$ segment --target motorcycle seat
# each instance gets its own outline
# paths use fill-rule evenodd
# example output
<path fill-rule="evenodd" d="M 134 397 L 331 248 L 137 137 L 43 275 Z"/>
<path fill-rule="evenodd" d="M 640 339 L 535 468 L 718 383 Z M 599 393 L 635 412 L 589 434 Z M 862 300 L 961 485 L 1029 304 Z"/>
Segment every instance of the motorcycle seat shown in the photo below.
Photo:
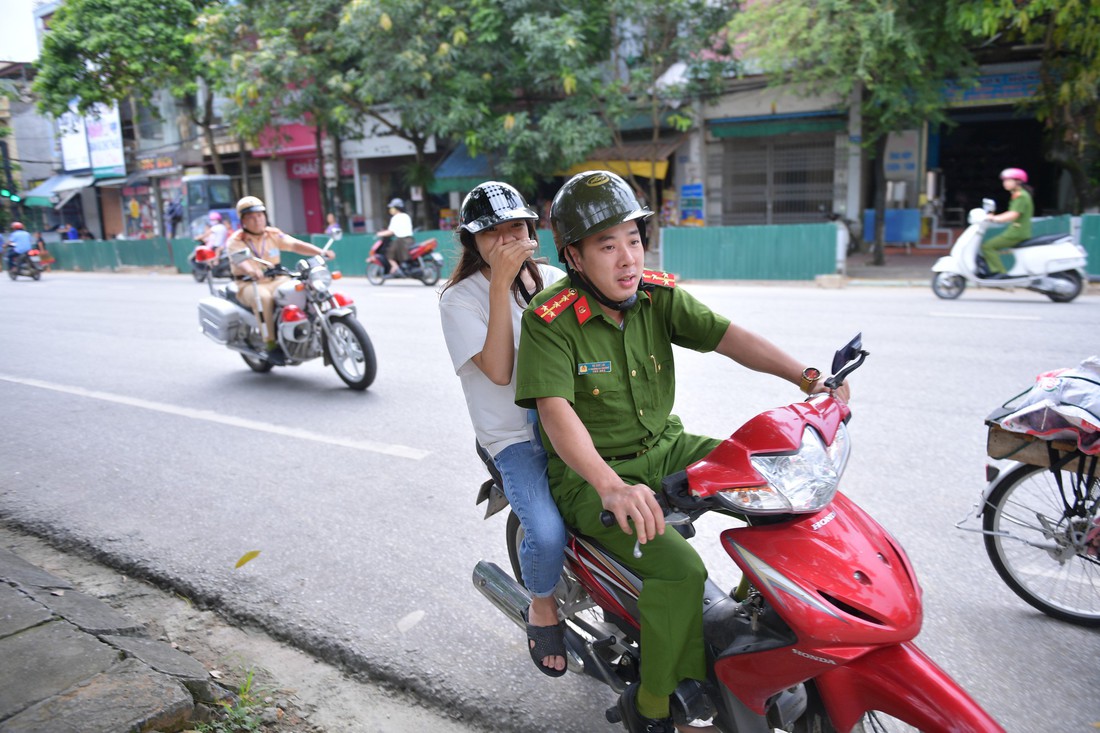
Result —
<path fill-rule="evenodd" d="M 1013 245 L 1012 249 L 1019 249 L 1028 247 L 1045 245 L 1054 243 L 1069 236 L 1066 232 L 1059 234 L 1055 234 L 1043 235 L 1026 240 L 1018 244 Z"/>

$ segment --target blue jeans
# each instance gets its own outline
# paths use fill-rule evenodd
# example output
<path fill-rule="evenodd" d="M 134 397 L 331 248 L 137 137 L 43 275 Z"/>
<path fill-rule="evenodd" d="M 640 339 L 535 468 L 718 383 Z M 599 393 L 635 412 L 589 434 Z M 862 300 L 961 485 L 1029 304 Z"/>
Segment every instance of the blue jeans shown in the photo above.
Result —
<path fill-rule="evenodd" d="M 505 493 L 524 530 L 519 555 L 521 570 L 526 587 L 534 597 L 548 597 L 552 594 L 562 572 L 567 532 L 556 505 L 550 493 L 547 475 L 547 456 L 539 440 L 536 436 L 533 441 L 514 444 L 500 451 L 493 460 L 503 480 Z"/>

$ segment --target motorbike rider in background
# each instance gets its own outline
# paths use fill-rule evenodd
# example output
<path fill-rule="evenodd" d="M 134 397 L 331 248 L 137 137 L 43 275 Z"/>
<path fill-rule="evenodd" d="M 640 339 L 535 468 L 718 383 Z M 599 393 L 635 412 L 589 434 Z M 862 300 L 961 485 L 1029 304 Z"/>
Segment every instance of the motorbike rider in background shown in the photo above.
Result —
<path fill-rule="evenodd" d="M 229 235 L 229 231 L 223 220 L 222 215 L 216 211 L 211 211 L 208 216 L 208 221 L 209 225 L 204 240 L 205 244 L 215 250 L 219 257 L 224 254 L 224 246 Z"/>
<path fill-rule="evenodd" d="M 382 250 L 382 256 L 387 259 L 389 266 L 389 274 L 394 274 L 402 262 L 408 259 L 408 250 L 414 244 L 413 231 L 413 226 L 411 218 L 405 211 L 405 204 L 403 199 L 394 197 L 387 205 L 391 218 L 387 229 L 377 232 L 376 237 L 381 238 L 393 237 L 392 242 Z"/>
<path fill-rule="evenodd" d="M 274 319 L 274 294 L 279 285 L 289 280 L 286 276 L 266 277 L 264 273 L 267 266 L 258 262 L 254 258 L 265 260 L 272 265 L 280 264 L 280 251 L 290 251 L 307 256 L 321 255 L 329 259 L 335 258 L 335 253 L 330 250 L 325 250 L 286 234 L 276 227 L 267 226 L 266 208 L 262 200 L 253 196 L 245 196 L 237 202 L 236 208 L 242 228 L 235 231 L 226 242 L 226 250 L 228 254 L 246 249 L 250 257 L 236 263 L 230 262 L 234 277 L 238 279 L 249 277 L 251 281 L 242 282 L 239 288 L 238 298 L 243 305 L 251 307 L 259 322 L 269 360 L 276 365 L 285 365 L 286 357 L 277 343 L 273 329 Z"/>
<path fill-rule="evenodd" d="M 651 214 L 623 179 L 609 171 L 590 171 L 573 176 L 556 195 L 551 206 L 551 225 L 560 259 L 566 266 L 570 283 L 545 289 L 523 315 L 516 382 L 516 402 L 522 407 L 537 407 L 549 459 L 549 485 L 564 520 L 582 534 L 593 538 L 644 580 L 639 599 L 643 656 L 639 682 L 627 687 L 617 704 L 629 733 L 673 733 L 669 696 L 683 679 L 705 680 L 707 670 L 702 627 L 702 601 L 706 570 L 699 555 L 677 531 L 665 532 L 665 520 L 653 492 L 663 478 L 707 455 L 720 441 L 686 433 L 678 417 L 672 414 L 675 386 L 672 344 L 704 352 L 713 350 L 751 369 L 772 374 L 800 386 L 807 394 L 825 390 L 820 371 L 807 367 L 761 337 L 731 323 L 676 286 L 673 276 L 644 270 L 647 219 Z M 604 527 L 599 516 L 605 508 L 614 514 L 618 526 Z M 634 532 L 645 550 L 641 559 L 633 557 Z M 848 385 L 842 385 L 837 395 L 847 400 Z"/>
<path fill-rule="evenodd" d="M 1032 191 L 1027 185 L 1028 177 L 1025 171 L 1019 168 L 1006 168 L 1000 174 L 1003 186 L 1011 195 L 1008 211 L 988 216 L 988 221 L 995 223 L 1005 223 L 1010 224 L 1005 231 L 981 244 L 980 251 L 986 262 L 990 273 L 987 277 L 991 279 L 1003 279 L 1009 276 L 998 251 L 1010 248 L 1032 237 L 1031 221 L 1034 210 Z"/>
<path fill-rule="evenodd" d="M 564 629 L 558 617 L 554 591 L 563 570 L 566 531 L 547 484 L 546 455 L 538 435 L 536 414 L 515 404 L 514 374 L 521 316 L 526 304 L 546 285 L 566 276 L 560 269 L 547 264 L 537 264 L 531 259 L 538 246 L 534 228 L 538 217 L 515 187 L 491 180 L 474 187 L 461 204 L 458 237 L 461 244 L 461 258 L 440 297 L 440 316 L 448 350 L 462 385 L 479 446 L 490 457 L 500 474 L 503 491 L 525 530 L 519 556 L 523 579 L 532 599 L 526 613 L 529 650 L 536 666 L 546 675 L 558 678 L 566 672 Z"/>
<path fill-rule="evenodd" d="M 30 234 L 25 229 L 24 225 L 20 222 L 16 221 L 11 224 L 11 233 L 9 236 L 9 243 L 5 249 L 5 266 L 9 271 L 13 268 L 16 261 L 19 256 L 24 255 L 33 248 L 33 242 Z"/>

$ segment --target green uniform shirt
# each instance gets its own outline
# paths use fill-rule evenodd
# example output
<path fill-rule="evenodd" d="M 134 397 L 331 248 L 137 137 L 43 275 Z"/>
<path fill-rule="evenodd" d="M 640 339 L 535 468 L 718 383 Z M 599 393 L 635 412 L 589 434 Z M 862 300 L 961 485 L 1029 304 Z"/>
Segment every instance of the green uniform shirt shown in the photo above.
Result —
<path fill-rule="evenodd" d="M 1031 238 L 1032 234 L 1031 222 L 1034 208 L 1033 200 L 1029 192 L 1021 187 L 1020 195 L 1010 200 L 1009 210 L 1017 212 L 1019 216 L 1016 221 L 1011 223 L 1008 230 L 1015 237 L 1019 237 L 1020 241 Z"/>
<path fill-rule="evenodd" d="M 639 293 L 638 303 L 626 312 L 622 328 L 604 313 L 593 296 L 576 285 L 566 288 L 548 287 L 534 299 L 523 315 L 516 380 L 516 403 L 523 407 L 535 407 L 536 397 L 561 397 L 568 400 L 589 432 L 599 454 L 606 458 L 626 456 L 651 447 L 666 428 L 676 395 L 672 344 L 703 352 L 715 350 L 730 322 L 712 311 L 681 288 L 660 286 Z M 553 317 L 538 315 L 553 306 Z M 553 456 L 552 445 L 545 446 Z"/>

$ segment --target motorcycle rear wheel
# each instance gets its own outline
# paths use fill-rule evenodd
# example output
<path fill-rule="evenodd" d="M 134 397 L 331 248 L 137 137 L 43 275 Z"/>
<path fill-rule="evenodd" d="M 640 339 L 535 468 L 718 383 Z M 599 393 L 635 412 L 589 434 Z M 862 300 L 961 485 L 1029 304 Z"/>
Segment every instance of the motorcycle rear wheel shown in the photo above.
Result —
<path fill-rule="evenodd" d="M 1075 299 L 1083 291 L 1083 281 L 1078 272 L 1074 271 L 1062 271 L 1064 272 L 1054 273 L 1049 276 L 1053 279 L 1064 280 L 1070 282 L 1074 287 L 1073 291 L 1067 294 L 1053 293 L 1049 292 L 1044 294 L 1054 302 L 1061 303 L 1067 303 Z"/>
<path fill-rule="evenodd" d="M 440 277 L 440 270 L 438 265 L 434 262 L 427 262 L 422 267 L 420 279 L 425 286 L 431 286 L 437 283 Z"/>
<path fill-rule="evenodd" d="M 376 359 L 372 344 L 363 326 L 354 316 L 346 315 L 332 318 L 330 328 L 332 339 L 340 343 L 340 349 L 344 354 L 341 358 L 327 341 L 325 346 L 332 364 L 338 375 L 347 386 L 356 390 L 364 390 L 374 381 L 376 374 Z"/>
<path fill-rule="evenodd" d="M 265 360 L 252 357 L 246 354 L 241 354 L 242 358 L 249 367 L 254 371 L 258 373 L 267 373 L 273 368 L 273 364 Z"/>
<path fill-rule="evenodd" d="M 32 269 L 31 278 L 36 281 L 39 281 L 41 277 L 41 271 L 37 269 Z"/>
<path fill-rule="evenodd" d="M 1073 472 L 1061 470 L 1061 487 L 1050 468 L 1022 464 L 1011 471 L 987 499 L 983 512 L 986 550 L 995 569 L 1010 589 L 1031 606 L 1055 618 L 1086 627 L 1100 627 L 1100 479 L 1094 478 L 1090 485 L 1078 487 L 1081 495 L 1075 496 L 1072 488 L 1077 477 Z"/>
<path fill-rule="evenodd" d="M 628 633 L 606 618 L 602 608 L 593 602 L 587 592 L 575 577 L 565 568 L 554 591 L 561 618 L 590 643 L 597 640 L 590 630 L 594 631 L 602 638 L 614 637 L 617 641 L 613 645 L 600 647 L 598 652 L 608 663 L 617 668 L 623 686 L 637 679 L 637 670 L 631 663 L 631 656 L 623 656 L 629 645 L 632 654 L 637 654 L 629 640 L 633 634 Z M 519 560 L 520 549 L 525 533 L 517 515 L 510 510 L 506 525 L 506 540 L 510 562 L 515 579 L 526 588 Z"/>
<path fill-rule="evenodd" d="M 932 289 L 936 296 L 942 299 L 956 299 L 962 294 L 966 286 L 966 279 L 957 274 L 946 272 L 936 272 L 933 276 L 931 284 Z"/>
<path fill-rule="evenodd" d="M 14 267 L 8 269 L 8 273 L 11 280 L 16 280 L 18 276 L 18 274 L 15 268 Z"/>
<path fill-rule="evenodd" d="M 381 285 L 385 283 L 385 273 L 382 267 L 376 263 L 372 262 L 368 262 L 366 270 L 366 279 L 373 285 Z"/>

